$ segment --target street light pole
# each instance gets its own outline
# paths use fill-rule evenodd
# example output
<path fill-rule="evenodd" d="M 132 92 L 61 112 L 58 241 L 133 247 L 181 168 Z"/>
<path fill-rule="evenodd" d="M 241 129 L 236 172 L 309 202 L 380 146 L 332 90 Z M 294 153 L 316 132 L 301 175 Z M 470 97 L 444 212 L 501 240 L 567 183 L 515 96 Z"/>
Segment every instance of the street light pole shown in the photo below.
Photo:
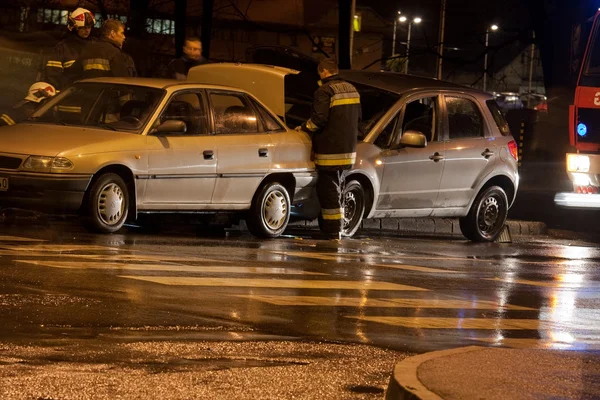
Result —
<path fill-rule="evenodd" d="M 408 74 L 408 65 L 410 48 L 411 30 L 412 26 L 412 22 L 409 22 L 408 27 L 407 41 L 406 52 L 406 57 L 404 69 L 404 73 L 407 74 Z"/>
<path fill-rule="evenodd" d="M 408 23 L 408 29 L 407 40 L 405 57 L 404 72 L 406 75 L 408 72 L 408 64 L 409 58 L 410 44 L 412 27 L 412 23 L 418 24 L 423 20 L 419 17 L 417 17 L 410 21 Z M 408 20 L 406 17 L 402 17 L 398 20 L 401 22 L 405 22 Z"/>
<path fill-rule="evenodd" d="M 397 25 L 398 19 L 401 17 L 396 17 L 394 18 L 393 33 L 392 52 L 392 57 L 396 54 L 395 51 L 396 38 L 397 30 Z M 402 13 L 399 11 L 397 11 L 398 15 Z"/>
<path fill-rule="evenodd" d="M 489 39 L 489 35 L 490 29 L 495 32 L 498 28 L 497 24 L 493 24 L 492 26 L 486 29 L 485 42 L 484 66 L 483 87 L 483 91 L 486 91 L 487 85 L 488 63 L 488 53 Z"/>
<path fill-rule="evenodd" d="M 444 41 L 445 20 L 446 8 L 446 0 L 441 0 L 440 21 L 439 35 L 438 44 L 438 52 L 437 75 L 437 79 L 440 80 L 442 79 L 442 65 L 443 61 Z"/>

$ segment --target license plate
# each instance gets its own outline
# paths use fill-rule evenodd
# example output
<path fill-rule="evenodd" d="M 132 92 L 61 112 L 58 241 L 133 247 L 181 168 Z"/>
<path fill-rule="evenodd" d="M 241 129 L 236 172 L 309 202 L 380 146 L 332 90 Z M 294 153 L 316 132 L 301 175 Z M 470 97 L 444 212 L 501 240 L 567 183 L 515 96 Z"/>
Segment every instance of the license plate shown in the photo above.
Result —
<path fill-rule="evenodd" d="M 5 177 L 0 177 L 0 191 L 7 191 L 9 187 L 9 179 Z"/>

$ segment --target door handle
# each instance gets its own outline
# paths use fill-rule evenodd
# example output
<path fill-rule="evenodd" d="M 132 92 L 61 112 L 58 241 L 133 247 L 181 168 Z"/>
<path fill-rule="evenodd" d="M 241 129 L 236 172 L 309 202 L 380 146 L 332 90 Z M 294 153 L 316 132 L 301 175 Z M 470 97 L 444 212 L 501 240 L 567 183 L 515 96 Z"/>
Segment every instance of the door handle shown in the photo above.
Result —
<path fill-rule="evenodd" d="M 444 159 L 445 158 L 444 156 L 439 154 L 439 152 L 435 152 L 433 155 L 429 156 L 429 159 L 435 161 L 433 162 L 437 162 Z"/>
<path fill-rule="evenodd" d="M 214 152 L 211 150 L 205 150 L 203 153 L 204 159 L 207 160 L 213 160 L 214 158 Z"/>
<path fill-rule="evenodd" d="M 481 153 L 482 156 L 486 158 L 488 158 L 494 155 L 494 152 L 489 150 L 490 149 L 487 149 Z"/>
<path fill-rule="evenodd" d="M 260 148 L 258 151 L 259 157 L 268 157 L 268 149 L 266 148 Z"/>

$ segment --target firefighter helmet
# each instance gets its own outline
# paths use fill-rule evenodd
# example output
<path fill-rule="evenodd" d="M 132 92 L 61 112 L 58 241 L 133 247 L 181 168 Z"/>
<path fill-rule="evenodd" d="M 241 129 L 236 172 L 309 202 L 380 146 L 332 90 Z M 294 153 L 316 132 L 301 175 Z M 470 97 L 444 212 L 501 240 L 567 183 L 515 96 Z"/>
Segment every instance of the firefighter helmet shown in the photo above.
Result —
<path fill-rule="evenodd" d="M 45 82 L 35 82 L 29 89 L 28 94 L 25 98 L 25 100 L 31 101 L 39 103 L 44 99 L 56 95 L 56 89 L 52 85 Z"/>
<path fill-rule="evenodd" d="M 89 10 L 82 8 L 78 8 L 72 12 L 68 18 L 68 29 L 71 31 L 76 30 L 80 28 L 90 28 L 95 25 L 96 21 L 93 15 Z"/>

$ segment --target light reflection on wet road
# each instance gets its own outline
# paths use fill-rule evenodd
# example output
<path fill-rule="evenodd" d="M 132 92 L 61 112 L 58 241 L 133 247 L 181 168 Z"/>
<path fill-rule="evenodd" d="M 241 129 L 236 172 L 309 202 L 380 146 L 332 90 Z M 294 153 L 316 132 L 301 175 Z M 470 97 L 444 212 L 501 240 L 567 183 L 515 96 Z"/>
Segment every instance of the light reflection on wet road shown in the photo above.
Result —
<path fill-rule="evenodd" d="M 23 335 L 108 335 L 118 331 L 177 326 L 182 335 L 188 326 L 231 325 L 235 331 L 249 330 L 265 334 L 316 340 L 370 344 L 398 350 L 421 352 L 475 344 L 505 346 L 583 350 L 600 349 L 600 250 L 597 245 L 563 240 L 520 238 L 512 244 L 473 244 L 462 240 L 401 238 L 361 238 L 339 242 L 290 236 L 270 241 L 258 241 L 247 235 L 200 238 L 189 232 L 149 235 L 130 233 L 106 236 L 90 235 L 69 224 L 53 229 L 5 228 L 0 239 L 0 336 L 7 341 Z M 216 338 L 227 340 L 227 331 L 211 333 Z"/>

